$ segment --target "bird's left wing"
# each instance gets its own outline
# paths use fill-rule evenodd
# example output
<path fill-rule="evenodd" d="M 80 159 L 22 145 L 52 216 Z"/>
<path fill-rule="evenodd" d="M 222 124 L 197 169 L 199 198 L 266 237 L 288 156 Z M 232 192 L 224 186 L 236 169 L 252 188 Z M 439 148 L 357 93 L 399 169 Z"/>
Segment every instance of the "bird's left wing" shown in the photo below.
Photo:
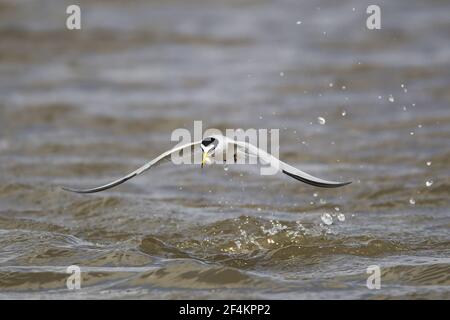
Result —
<path fill-rule="evenodd" d="M 249 143 L 240 141 L 236 141 L 228 138 L 226 138 L 226 143 L 236 145 L 239 151 L 246 153 L 247 155 L 254 156 L 258 157 L 262 162 L 276 168 L 280 171 L 289 176 L 304 183 L 319 187 L 326 188 L 334 188 L 346 185 L 352 182 L 342 182 L 330 181 L 315 177 L 292 166 L 278 159 L 272 155 L 261 149 Z"/>
<path fill-rule="evenodd" d="M 97 187 L 89 189 L 75 189 L 66 187 L 62 187 L 62 189 L 67 191 L 79 193 L 93 193 L 103 191 L 114 187 L 123 183 L 144 172 L 161 161 L 166 159 L 174 153 L 183 150 L 183 149 L 197 145 L 201 143 L 201 140 L 196 142 L 190 143 L 180 146 L 174 148 L 163 153 L 159 156 L 147 163 L 141 167 L 125 176 L 107 184 Z"/>

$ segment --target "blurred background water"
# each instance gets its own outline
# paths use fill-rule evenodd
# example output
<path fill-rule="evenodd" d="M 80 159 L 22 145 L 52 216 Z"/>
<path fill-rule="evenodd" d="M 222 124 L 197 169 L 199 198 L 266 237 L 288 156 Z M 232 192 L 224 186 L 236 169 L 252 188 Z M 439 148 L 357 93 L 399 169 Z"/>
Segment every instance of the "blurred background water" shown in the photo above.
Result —
<path fill-rule="evenodd" d="M 72 31 L 65 29 L 67 0 L 2 0 L 0 10 L 0 298 L 199 298 L 330 299 L 450 298 L 450 90 L 450 3 L 446 1 L 380 1 L 382 30 L 366 29 L 366 9 L 371 1 L 267 1 L 263 0 L 77 1 L 81 8 L 82 30 Z M 205 128 L 280 128 L 280 158 L 303 170 L 329 180 L 353 180 L 350 186 L 329 190 L 307 186 L 285 176 L 261 176 L 247 167 L 209 166 L 202 171 L 196 166 L 161 166 L 121 186 L 104 193 L 80 196 L 61 191 L 60 185 L 91 187 L 124 175 L 173 146 L 169 136 L 175 128 L 193 129 L 193 120 L 202 120 Z M 75 264 L 82 268 L 82 290 L 71 291 L 66 288 L 66 267 Z M 368 290 L 366 268 L 373 264 L 381 267 L 381 290 Z"/>

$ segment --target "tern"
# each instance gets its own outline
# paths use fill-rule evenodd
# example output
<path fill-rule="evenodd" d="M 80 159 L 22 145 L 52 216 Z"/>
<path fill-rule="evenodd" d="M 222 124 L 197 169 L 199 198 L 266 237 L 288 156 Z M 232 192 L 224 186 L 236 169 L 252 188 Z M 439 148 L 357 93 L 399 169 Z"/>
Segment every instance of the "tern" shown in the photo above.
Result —
<path fill-rule="evenodd" d="M 247 142 L 237 141 L 221 135 L 212 135 L 200 141 L 185 144 L 174 148 L 165 152 L 136 170 L 123 177 L 104 185 L 98 187 L 87 189 L 77 189 L 66 187 L 62 187 L 63 190 L 83 194 L 100 192 L 117 186 L 139 175 L 153 167 L 164 160 L 167 160 L 174 153 L 182 150 L 200 145 L 202 152 L 202 156 L 201 167 L 212 162 L 217 154 L 234 151 L 234 162 L 236 162 L 238 155 L 250 157 L 255 157 L 261 162 L 269 165 L 289 176 L 300 181 L 313 186 L 325 188 L 334 188 L 344 186 L 352 182 L 342 182 L 330 181 L 315 177 L 296 168 L 282 161 L 263 150 Z"/>

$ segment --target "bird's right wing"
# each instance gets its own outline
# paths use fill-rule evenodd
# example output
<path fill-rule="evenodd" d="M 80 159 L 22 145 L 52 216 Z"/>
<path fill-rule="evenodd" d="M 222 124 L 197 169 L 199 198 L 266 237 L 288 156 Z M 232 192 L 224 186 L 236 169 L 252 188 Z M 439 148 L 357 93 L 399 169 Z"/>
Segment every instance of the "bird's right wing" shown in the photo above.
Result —
<path fill-rule="evenodd" d="M 319 187 L 326 188 L 334 188 L 346 185 L 352 182 L 342 182 L 330 181 L 315 177 L 292 166 L 278 159 L 272 155 L 261 149 L 247 142 L 237 141 L 227 138 L 226 143 L 236 145 L 239 151 L 243 152 L 248 155 L 257 157 L 264 163 L 274 167 L 285 174 L 295 179 L 308 184 Z"/>
<path fill-rule="evenodd" d="M 165 159 L 166 159 L 174 153 L 183 150 L 183 149 L 197 145 L 201 143 L 201 141 L 195 142 L 176 147 L 163 153 L 159 156 L 149 162 L 141 167 L 125 176 L 107 184 L 97 187 L 89 189 L 77 189 L 65 187 L 62 187 L 63 190 L 78 193 L 93 193 L 103 191 L 114 187 L 121 184 L 146 171 L 158 163 Z"/>

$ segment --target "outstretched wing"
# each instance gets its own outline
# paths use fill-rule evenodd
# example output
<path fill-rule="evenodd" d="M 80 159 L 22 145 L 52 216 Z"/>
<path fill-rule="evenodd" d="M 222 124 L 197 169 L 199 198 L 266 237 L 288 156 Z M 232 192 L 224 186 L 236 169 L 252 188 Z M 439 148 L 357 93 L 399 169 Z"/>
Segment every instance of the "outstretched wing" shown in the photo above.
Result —
<path fill-rule="evenodd" d="M 342 182 L 330 181 L 315 177 L 296 168 L 278 159 L 272 155 L 261 149 L 247 142 L 235 141 L 231 139 L 227 138 L 225 143 L 237 145 L 238 151 L 244 152 L 249 155 L 258 157 L 263 162 L 268 164 L 276 168 L 280 171 L 287 175 L 304 183 L 319 187 L 326 188 L 334 188 L 350 184 L 352 182 Z"/>
<path fill-rule="evenodd" d="M 107 184 L 97 187 L 89 189 L 75 189 L 66 187 L 62 187 L 62 189 L 67 191 L 79 193 L 93 193 L 103 191 L 114 187 L 123 183 L 144 172 L 163 160 L 166 159 L 174 153 L 183 150 L 183 149 L 197 145 L 201 143 L 201 141 L 197 141 L 199 142 L 194 142 L 177 147 L 165 152 L 156 158 L 134 171 L 125 176 Z"/>

